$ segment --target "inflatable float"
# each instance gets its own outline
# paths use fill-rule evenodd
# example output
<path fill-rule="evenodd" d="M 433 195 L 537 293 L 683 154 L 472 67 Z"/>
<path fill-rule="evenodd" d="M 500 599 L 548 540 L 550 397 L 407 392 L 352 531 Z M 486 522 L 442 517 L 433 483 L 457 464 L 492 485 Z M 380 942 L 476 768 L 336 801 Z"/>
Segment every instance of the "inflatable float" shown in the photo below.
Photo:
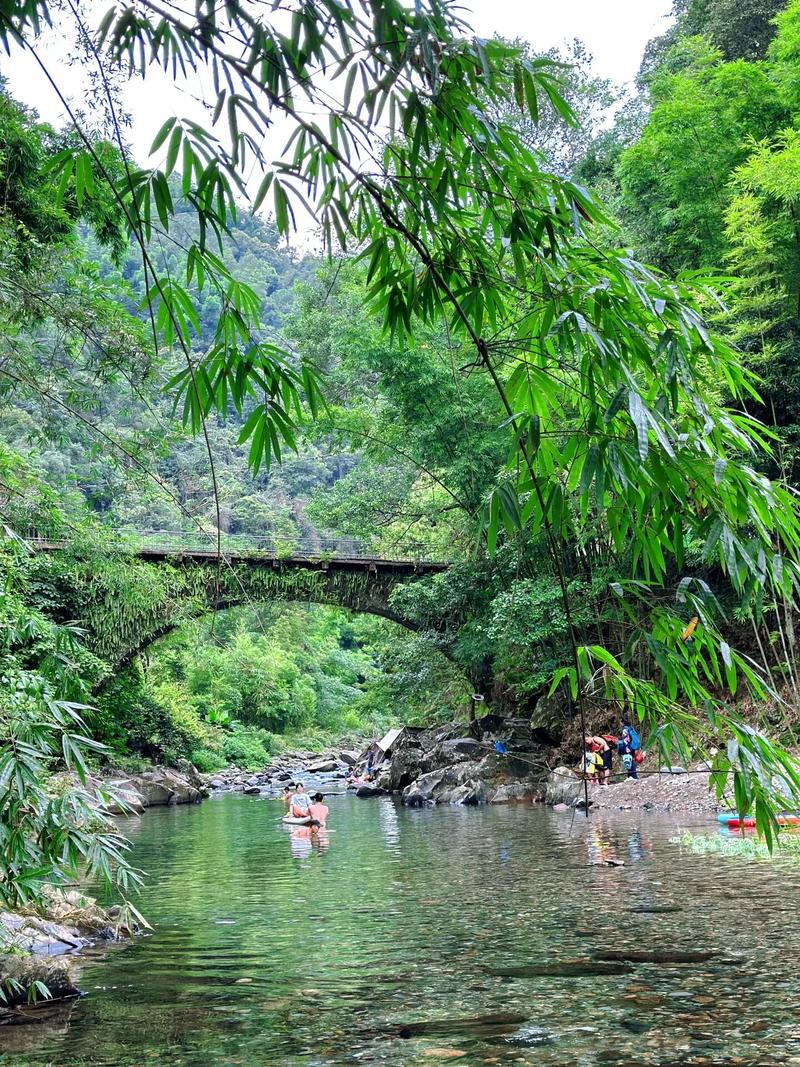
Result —
<path fill-rule="evenodd" d="M 756 827 L 756 819 L 753 817 L 746 817 L 742 820 L 734 813 L 721 813 L 718 817 L 718 821 L 732 830 L 739 829 L 747 829 Z M 777 822 L 779 826 L 786 827 L 793 827 L 800 826 L 800 816 L 793 814 L 782 814 L 777 817 Z"/>
<path fill-rule="evenodd" d="M 311 816 L 303 817 L 296 817 L 289 815 L 287 815 L 282 818 L 282 823 L 289 825 L 306 825 L 310 824 L 312 820 Z"/>

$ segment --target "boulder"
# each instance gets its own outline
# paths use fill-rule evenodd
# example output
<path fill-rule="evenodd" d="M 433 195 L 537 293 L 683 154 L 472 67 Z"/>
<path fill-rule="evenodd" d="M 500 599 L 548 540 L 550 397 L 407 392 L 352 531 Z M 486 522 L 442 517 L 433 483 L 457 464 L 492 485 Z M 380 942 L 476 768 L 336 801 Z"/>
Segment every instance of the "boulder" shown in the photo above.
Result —
<path fill-rule="evenodd" d="M 435 804 L 439 792 L 441 792 L 447 776 L 445 770 L 425 773 L 421 775 L 405 788 L 402 795 L 403 803 L 409 806 L 421 806 L 428 803 Z M 448 783 L 452 786 L 459 783 L 453 782 Z"/>
<path fill-rule="evenodd" d="M 443 741 L 434 751 L 445 763 L 451 763 L 458 759 L 468 759 L 479 760 L 487 753 L 486 745 L 469 737 L 460 737 Z"/>
<path fill-rule="evenodd" d="M 488 798 L 491 803 L 507 803 L 532 799 L 537 793 L 537 782 L 527 779 L 525 780 L 501 783 Z"/>
<path fill-rule="evenodd" d="M 0 981 L 2 981 L 6 1002 L 4 1006 L 27 1003 L 29 994 L 35 982 L 42 982 L 47 988 L 52 998 L 56 999 L 79 996 L 80 992 L 76 985 L 71 964 L 68 960 L 37 956 L 11 954 L 3 952 L 0 956 Z"/>
<path fill-rule="evenodd" d="M 550 772 L 546 782 L 545 791 L 545 802 L 551 805 L 562 804 L 573 806 L 583 797 L 584 786 L 573 770 L 565 766 L 559 766 Z"/>
<path fill-rule="evenodd" d="M 455 805 L 478 805 L 487 803 L 488 795 L 485 783 L 480 780 L 471 779 L 464 783 L 451 789 L 447 789 L 440 793 L 437 799 L 439 803 L 445 803 Z"/>
<path fill-rule="evenodd" d="M 377 775 L 375 779 L 375 784 L 381 788 L 388 792 L 391 788 L 391 774 L 390 767 L 385 767 Z"/>
<path fill-rule="evenodd" d="M 137 790 L 141 795 L 145 807 L 191 803 L 198 803 L 204 798 L 201 790 L 189 784 L 186 776 L 168 768 L 155 768 L 135 778 Z"/>
<path fill-rule="evenodd" d="M 389 788 L 393 791 L 400 791 L 413 782 L 423 771 L 423 761 L 425 753 L 421 743 L 406 743 L 403 736 L 393 750 L 391 764 L 389 770 Z"/>
<path fill-rule="evenodd" d="M 249 785 L 244 787 L 243 792 L 246 795 L 260 795 L 261 791 L 261 787 L 257 784 Z"/>
<path fill-rule="evenodd" d="M 386 790 L 376 785 L 375 785 L 365 783 L 358 786 L 355 793 L 356 796 L 362 798 L 372 797 L 385 795 Z"/>
<path fill-rule="evenodd" d="M 482 773 L 482 764 L 470 761 L 450 766 L 441 770 L 428 772 L 421 775 L 403 791 L 403 803 L 407 806 L 420 806 L 437 803 L 466 804 L 479 804 L 488 801 L 489 792 Z"/>
<path fill-rule="evenodd" d="M 108 813 L 114 815 L 122 815 L 141 814 L 147 805 L 135 779 L 119 779 L 97 783 L 101 789 L 106 788 L 114 793 L 115 797 L 107 802 L 104 806 Z"/>
<path fill-rule="evenodd" d="M 58 956 L 72 953 L 86 945 L 88 941 L 76 928 L 36 916 L 0 912 L 0 924 L 5 929 L 4 940 L 18 951 L 39 956 Z"/>
<path fill-rule="evenodd" d="M 558 691 L 551 695 L 544 695 L 539 698 L 535 706 L 531 721 L 534 733 L 540 736 L 550 738 L 552 742 L 559 743 L 563 738 L 565 724 L 570 720 L 569 711 L 562 693 Z"/>
<path fill-rule="evenodd" d="M 349 767 L 353 767 L 357 764 L 361 754 L 355 750 L 350 750 L 342 749 L 337 754 L 339 761 Z"/>
<path fill-rule="evenodd" d="M 307 770 L 310 774 L 330 773 L 339 770 L 339 763 L 334 759 L 326 759 L 308 765 Z"/>

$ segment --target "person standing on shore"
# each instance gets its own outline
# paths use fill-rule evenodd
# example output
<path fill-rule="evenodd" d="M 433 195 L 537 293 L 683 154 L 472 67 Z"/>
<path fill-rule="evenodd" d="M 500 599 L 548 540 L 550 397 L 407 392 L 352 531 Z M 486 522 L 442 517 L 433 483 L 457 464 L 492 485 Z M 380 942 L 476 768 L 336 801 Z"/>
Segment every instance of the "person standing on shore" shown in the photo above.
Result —
<path fill-rule="evenodd" d="M 638 744 L 634 746 L 634 740 L 630 729 L 627 726 L 623 728 L 621 737 L 618 746 L 618 751 L 621 757 L 628 779 L 638 781 L 637 762 L 636 764 L 635 754 L 638 748 Z"/>

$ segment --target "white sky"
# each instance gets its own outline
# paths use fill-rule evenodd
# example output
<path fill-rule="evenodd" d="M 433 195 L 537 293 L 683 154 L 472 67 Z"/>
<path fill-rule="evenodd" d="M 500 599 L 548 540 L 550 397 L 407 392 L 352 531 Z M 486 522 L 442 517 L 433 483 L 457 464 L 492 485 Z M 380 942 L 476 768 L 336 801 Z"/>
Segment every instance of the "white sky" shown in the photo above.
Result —
<path fill-rule="evenodd" d="M 665 29 L 672 0 L 498 0 L 464 0 L 464 10 L 478 35 L 489 37 L 496 33 L 511 38 L 518 37 L 529 40 L 536 50 L 544 50 L 579 37 L 592 53 L 596 72 L 618 84 L 629 84 L 637 72 L 644 47 L 648 40 Z M 133 120 L 130 138 L 136 156 L 144 163 L 153 136 L 165 118 L 172 113 L 188 114 L 192 109 L 185 97 L 165 81 L 159 85 L 148 76 L 148 85 L 133 82 L 127 91 L 126 102 Z M 65 116 L 53 90 L 29 56 L 14 51 L 11 57 L 0 56 L 0 72 L 9 79 L 9 88 L 13 95 L 36 109 L 44 120 L 59 124 Z M 72 103 L 80 106 L 80 84 L 77 68 L 69 66 L 62 39 L 52 35 L 46 42 L 43 54 L 54 76 Z M 80 5 L 85 10 L 98 7 L 104 11 L 107 5 L 90 1 Z"/>

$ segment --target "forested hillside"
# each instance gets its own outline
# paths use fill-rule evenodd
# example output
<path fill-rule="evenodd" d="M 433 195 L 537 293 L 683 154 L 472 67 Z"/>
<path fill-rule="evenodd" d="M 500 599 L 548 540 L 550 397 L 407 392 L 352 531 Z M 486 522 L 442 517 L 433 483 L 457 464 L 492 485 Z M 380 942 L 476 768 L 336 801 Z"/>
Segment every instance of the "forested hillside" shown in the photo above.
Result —
<path fill-rule="evenodd" d="M 332 491 L 358 461 L 359 445 L 337 450 L 333 430 L 302 439 L 273 466 L 252 476 L 240 437 L 245 419 L 235 412 L 206 420 L 207 442 L 186 429 L 163 382 L 179 370 L 169 353 L 154 358 L 143 305 L 147 285 L 135 244 L 122 239 L 110 207 L 87 199 L 60 213 L 45 211 L 54 189 L 50 168 L 63 139 L 5 94 L 2 98 L 1 154 L 6 166 L 4 232 L 8 271 L 2 284 L 5 361 L 0 425 L 6 469 L 4 513 L 10 528 L 89 541 L 102 558 L 104 539 L 134 534 L 167 545 L 187 539 L 213 549 L 217 512 L 228 543 L 243 546 L 273 542 L 287 552 L 300 542 L 312 548 L 333 532 L 374 540 L 373 527 L 357 529 L 314 501 L 320 491 Z M 97 709 L 88 719 L 96 738 L 110 746 L 113 759 L 190 760 L 209 770 L 228 761 L 259 767 L 284 735 L 312 745 L 327 737 L 382 728 L 398 715 L 409 718 L 452 711 L 464 694 L 465 681 L 425 642 L 380 619 L 351 619 L 336 609 L 260 605 L 187 627 L 112 682 L 99 667 Z M 298 312 L 297 284 L 312 282 L 320 263 L 282 247 L 275 227 L 242 210 L 223 240 L 224 256 L 260 297 L 265 333 L 279 339 Z M 210 347 L 220 298 L 211 292 L 198 303 L 197 351 Z M 155 251 L 165 271 L 178 272 L 176 249 L 186 240 L 191 214 L 179 214 L 173 244 L 161 242 Z M 412 465 L 403 474 L 413 482 L 417 474 Z M 128 595 L 141 596 L 134 583 Z"/>

